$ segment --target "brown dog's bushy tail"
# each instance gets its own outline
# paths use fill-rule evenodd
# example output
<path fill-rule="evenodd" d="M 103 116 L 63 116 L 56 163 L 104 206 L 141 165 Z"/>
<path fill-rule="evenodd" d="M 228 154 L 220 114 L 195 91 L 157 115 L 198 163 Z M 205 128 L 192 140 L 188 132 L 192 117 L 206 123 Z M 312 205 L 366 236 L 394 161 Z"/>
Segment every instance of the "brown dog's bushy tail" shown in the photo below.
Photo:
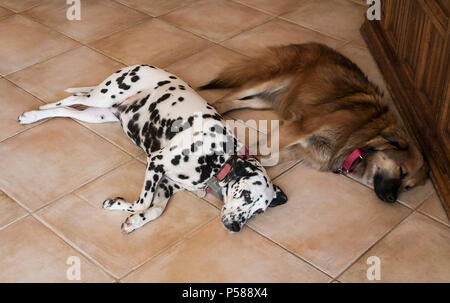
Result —
<path fill-rule="evenodd" d="M 254 80 L 256 75 L 254 67 L 251 59 L 239 61 L 227 67 L 220 73 L 218 77 L 212 80 L 208 83 L 204 85 L 199 87 L 200 90 L 213 89 L 217 89 L 238 88 L 252 80 Z"/>
<path fill-rule="evenodd" d="M 299 68 L 306 66 L 317 58 L 320 53 L 326 46 L 315 43 L 308 43 L 310 44 L 296 45 L 292 44 L 283 46 L 271 47 L 264 49 L 251 58 L 245 58 L 227 67 L 213 80 L 199 88 L 200 90 L 211 89 L 239 88 L 247 84 L 270 80 L 283 74 L 295 72 Z"/>

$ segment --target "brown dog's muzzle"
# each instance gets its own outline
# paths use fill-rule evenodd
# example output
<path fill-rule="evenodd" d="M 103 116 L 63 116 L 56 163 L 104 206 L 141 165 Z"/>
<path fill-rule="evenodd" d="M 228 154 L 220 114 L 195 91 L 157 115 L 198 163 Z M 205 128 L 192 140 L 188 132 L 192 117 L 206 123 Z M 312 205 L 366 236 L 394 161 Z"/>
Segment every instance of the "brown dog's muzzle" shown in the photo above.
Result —
<path fill-rule="evenodd" d="M 374 189 L 377 196 L 383 201 L 390 203 L 394 203 L 398 198 L 399 192 L 401 185 L 401 179 L 386 178 L 381 174 L 376 174 L 374 178 Z"/>

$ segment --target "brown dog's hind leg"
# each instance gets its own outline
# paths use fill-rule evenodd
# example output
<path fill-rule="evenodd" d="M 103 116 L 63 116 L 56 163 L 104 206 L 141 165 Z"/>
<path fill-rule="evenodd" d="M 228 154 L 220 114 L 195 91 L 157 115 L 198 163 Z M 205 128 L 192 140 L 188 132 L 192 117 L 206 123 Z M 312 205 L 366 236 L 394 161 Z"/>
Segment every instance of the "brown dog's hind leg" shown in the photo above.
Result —
<path fill-rule="evenodd" d="M 236 90 L 231 93 L 222 100 L 215 104 L 214 107 L 222 114 L 232 110 L 248 108 L 255 109 L 272 109 L 274 104 L 280 97 L 291 80 L 287 78 L 278 77 L 267 81 L 250 84 Z"/>
<path fill-rule="evenodd" d="M 253 109 L 271 109 L 273 105 L 269 102 L 265 100 L 256 97 L 254 98 L 245 99 L 239 100 L 240 99 L 230 101 L 224 100 L 215 104 L 214 105 L 215 109 L 221 114 L 223 114 L 233 110 L 248 108 Z"/>

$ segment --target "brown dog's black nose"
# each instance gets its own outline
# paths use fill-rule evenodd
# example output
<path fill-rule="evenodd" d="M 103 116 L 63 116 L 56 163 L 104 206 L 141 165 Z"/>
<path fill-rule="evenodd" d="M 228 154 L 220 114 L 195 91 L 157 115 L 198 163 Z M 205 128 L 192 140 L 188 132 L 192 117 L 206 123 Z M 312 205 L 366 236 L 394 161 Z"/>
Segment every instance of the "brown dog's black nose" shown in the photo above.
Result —
<path fill-rule="evenodd" d="M 399 190 L 401 183 L 400 179 L 385 178 L 381 175 L 375 175 L 374 180 L 374 189 L 376 194 L 381 200 L 390 203 L 394 203 L 397 199 Z"/>

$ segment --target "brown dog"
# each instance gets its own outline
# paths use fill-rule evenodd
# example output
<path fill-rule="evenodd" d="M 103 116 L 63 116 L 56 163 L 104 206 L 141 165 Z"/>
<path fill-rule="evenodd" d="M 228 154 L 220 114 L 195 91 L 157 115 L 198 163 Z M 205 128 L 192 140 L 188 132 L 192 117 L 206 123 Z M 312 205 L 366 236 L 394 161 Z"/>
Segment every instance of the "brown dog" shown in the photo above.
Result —
<path fill-rule="evenodd" d="M 402 128 L 396 116 L 383 101 L 383 95 L 375 84 L 370 82 L 360 69 L 350 60 L 334 50 L 322 44 L 310 43 L 269 48 L 257 57 L 245 60 L 227 68 L 215 79 L 199 89 L 235 88 L 229 97 L 214 105 L 220 113 L 243 108 L 264 109 L 274 109 L 281 117 L 280 138 L 289 133 L 290 142 L 280 145 L 280 162 L 293 159 L 302 159 L 312 166 L 320 170 L 346 173 L 353 170 L 353 174 L 367 184 L 373 186 L 378 197 L 385 202 L 396 202 L 399 192 L 412 188 L 426 179 L 428 172 L 428 168 L 418 148 Z M 365 159 L 358 164 L 360 158 Z"/>

